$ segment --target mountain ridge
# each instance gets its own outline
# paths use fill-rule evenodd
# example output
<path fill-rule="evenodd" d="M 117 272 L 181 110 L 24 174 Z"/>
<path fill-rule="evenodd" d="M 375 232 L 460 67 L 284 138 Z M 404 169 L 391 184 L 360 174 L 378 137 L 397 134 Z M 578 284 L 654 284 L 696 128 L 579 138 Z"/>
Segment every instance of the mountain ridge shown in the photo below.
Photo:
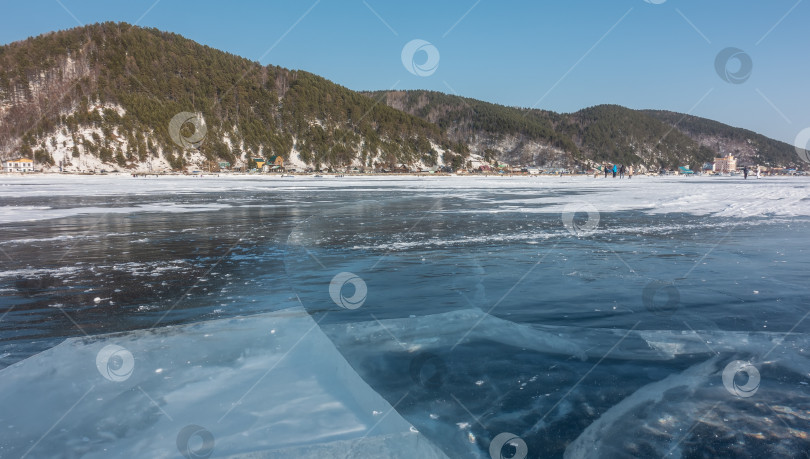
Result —
<path fill-rule="evenodd" d="M 320 169 L 364 168 L 368 169 L 391 168 L 402 164 L 434 167 L 447 164 L 459 169 L 477 161 L 581 169 L 607 162 L 629 163 L 651 171 L 689 164 L 695 167 L 721 153 L 741 153 L 741 160 L 770 165 L 792 165 L 800 163 L 785 143 L 710 120 L 656 110 L 635 110 L 615 105 L 597 105 L 567 115 L 535 109 L 525 110 L 428 90 L 356 92 L 311 73 L 259 63 L 200 44 L 174 33 L 109 22 L 49 33 L 0 47 L 0 156 L 29 156 L 48 169 L 56 169 L 61 161 L 67 168 L 98 167 L 123 170 L 183 169 L 228 162 L 233 166 L 252 167 L 254 158 L 281 156 L 292 167 Z M 182 132 L 170 132 L 171 120 L 182 114 L 200 121 L 178 125 Z M 177 141 L 200 134 L 199 143 Z"/>
<path fill-rule="evenodd" d="M 372 101 L 366 97 L 308 72 L 266 66 L 198 44 L 175 34 L 118 23 L 105 23 L 48 34 L 0 48 L 0 148 L 6 156 L 14 151 L 35 157 L 39 163 L 55 164 L 54 154 L 76 158 L 92 157 L 123 168 L 153 160 L 178 170 L 191 161 L 227 161 L 247 165 L 253 157 L 277 155 L 314 165 L 345 166 L 358 159 L 365 164 L 376 161 L 389 164 L 414 162 L 419 153 L 429 152 L 434 145 L 442 145 L 445 152 L 453 148 L 435 125 Z M 181 112 L 199 115 L 207 135 L 198 149 L 177 143 L 169 131 L 170 121 Z"/>
<path fill-rule="evenodd" d="M 511 159 L 525 159 L 526 142 L 534 141 L 533 150 L 572 154 L 572 159 L 596 162 L 642 163 L 667 168 L 688 164 L 697 167 L 717 157 L 732 154 L 740 158 L 740 164 L 801 167 L 803 163 L 796 154 L 794 146 L 742 128 L 738 128 L 716 121 L 671 111 L 646 109 L 638 110 L 612 104 L 597 105 L 569 113 L 557 113 L 544 110 L 505 106 L 459 96 L 424 90 L 388 91 L 366 91 L 366 95 L 384 98 L 389 105 L 445 127 L 454 128 L 448 132 L 452 140 L 471 143 L 471 151 L 487 156 L 486 149 L 495 149 L 494 155 Z M 502 133 L 520 134 L 524 137 L 517 149 L 498 141 Z M 527 129 L 515 130 L 516 122 L 532 125 Z M 500 123 L 501 131 L 489 129 L 493 121 Z M 450 120 L 447 115 L 454 115 L 461 119 Z M 493 117 L 492 110 L 500 114 Z"/>

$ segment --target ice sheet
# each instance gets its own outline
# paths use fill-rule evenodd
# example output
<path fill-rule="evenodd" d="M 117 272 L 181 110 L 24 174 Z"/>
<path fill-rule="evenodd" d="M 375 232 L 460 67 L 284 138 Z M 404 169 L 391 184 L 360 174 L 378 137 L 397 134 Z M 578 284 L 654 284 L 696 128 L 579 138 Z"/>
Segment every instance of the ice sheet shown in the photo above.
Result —
<path fill-rule="evenodd" d="M 0 206 L 0 224 L 21 221 L 33 221 L 82 215 L 97 214 L 125 214 L 137 212 L 167 212 L 176 213 L 210 211 L 218 210 L 229 206 L 225 204 L 200 204 L 186 205 L 175 203 L 150 204 L 122 207 L 103 207 L 91 206 L 55 209 L 19 206 Z"/>
<path fill-rule="evenodd" d="M 611 408 L 592 424 L 566 449 L 565 457 L 581 459 L 604 457 L 606 450 L 601 443 L 602 438 L 613 434 L 609 431 L 632 411 L 638 409 L 646 404 L 659 403 L 665 396 L 666 392 L 678 388 L 693 392 L 700 385 L 713 373 L 717 371 L 716 364 L 718 359 L 715 357 L 692 367 L 685 371 L 668 377 L 660 381 L 643 387 Z"/>
<path fill-rule="evenodd" d="M 445 457 L 357 375 L 305 311 L 296 308 L 274 313 L 122 334 L 68 340 L 51 349 L 0 371 L 0 427 L 0 456 L 64 458 L 80 457 L 181 457 L 177 443 L 185 426 L 196 425 L 209 431 L 214 441 L 214 457 L 302 457 L 314 452 L 323 457 Z M 188 442 L 193 451 L 207 446 L 202 436 L 192 436 Z M 108 345 L 120 346 L 126 351 L 103 353 Z"/>
<path fill-rule="evenodd" d="M 714 355 L 725 352 L 758 354 L 768 352 L 771 357 L 802 355 L 810 346 L 810 337 L 800 334 L 711 330 L 624 330 L 562 326 L 524 325 L 501 319 L 478 309 L 466 309 L 451 312 L 403 319 L 389 319 L 323 326 L 324 330 L 343 350 L 372 345 L 380 352 L 405 349 L 408 353 L 455 346 L 459 343 L 481 340 L 486 340 L 520 348 L 531 349 L 547 354 L 564 355 L 582 360 L 603 358 L 606 350 L 621 340 L 621 345 L 613 348 L 610 354 L 611 359 L 642 361 L 670 360 L 680 356 Z M 439 334 L 437 324 L 441 325 Z"/>
<path fill-rule="evenodd" d="M 773 380 L 761 386 L 748 398 L 735 397 L 718 382 L 724 370 L 724 362 L 716 356 L 680 372 L 642 387 L 606 411 L 583 432 L 565 451 L 565 458 L 583 459 L 625 456 L 629 453 L 643 457 L 691 457 L 696 453 L 692 449 L 697 442 L 704 450 L 709 445 L 716 457 L 794 457 L 797 451 L 807 451 L 808 444 L 806 431 L 810 417 L 805 386 L 796 383 L 795 374 L 782 373 L 778 382 Z M 769 372 L 776 372 L 781 362 L 770 361 L 759 365 Z M 806 376 L 807 359 L 788 361 L 800 363 L 805 368 L 797 373 Z"/>
<path fill-rule="evenodd" d="M 632 180 L 606 179 L 579 176 L 567 177 L 479 177 L 473 176 L 439 177 L 380 176 L 319 179 L 308 176 L 285 177 L 271 176 L 231 176 L 135 178 L 128 176 L 65 176 L 53 175 L 0 176 L 0 198 L 11 198 L 59 196 L 116 196 L 125 195 L 154 196 L 167 194 L 186 195 L 208 192 L 251 191 L 320 190 L 329 193 L 362 190 L 368 192 L 397 189 L 429 195 L 449 196 L 455 194 L 469 198 L 487 200 L 493 191 L 546 194 L 553 191 L 553 196 L 533 198 L 522 197 L 498 202 L 500 207 L 490 212 L 536 212 L 561 213 L 568 205 L 588 203 L 602 213 L 628 210 L 639 210 L 654 214 L 676 212 L 727 217 L 780 216 L 810 216 L 810 180 L 804 177 L 772 177 L 744 180 L 738 177 L 656 177 L 636 176 Z M 13 205 L 0 208 L 0 222 L 59 217 L 80 213 L 83 209 L 43 209 L 39 206 L 27 207 Z M 195 208 L 178 204 L 161 209 L 131 207 L 119 211 L 191 211 Z"/>
<path fill-rule="evenodd" d="M 699 440 L 689 429 L 693 423 L 723 435 L 718 447 L 726 448 L 725 440 L 739 431 L 741 435 L 766 435 L 768 446 L 788 454 L 808 443 L 801 429 L 808 426 L 810 412 L 805 407 L 808 399 L 805 390 L 810 366 L 808 337 L 801 334 L 707 330 L 670 331 L 664 330 L 622 330 L 556 326 L 521 325 L 486 314 L 476 308 L 418 317 L 327 325 L 322 328 L 362 376 L 385 389 L 381 392 L 391 398 L 406 393 L 408 409 L 401 413 L 431 438 L 440 440 L 452 451 L 460 451 L 470 437 L 485 451 L 489 440 L 503 428 L 522 426 L 521 434 L 535 442 L 530 451 L 547 450 L 542 440 L 564 426 L 579 412 L 594 420 L 568 449 L 566 457 L 622 457 L 630 452 L 643 457 L 662 457 L 672 452 L 688 456 L 688 445 L 698 442 L 699 449 L 713 442 Z M 739 358 L 751 358 L 762 371 L 762 389 L 748 403 L 724 389 L 721 372 L 729 361 Z M 654 382 L 622 395 L 622 388 L 599 384 L 620 372 L 647 374 Z M 767 404 L 779 407 L 780 413 L 748 412 L 751 405 L 763 407 Z M 404 383 L 396 384 L 380 379 L 379 374 L 399 374 Z M 602 414 L 587 405 L 588 400 L 610 407 Z M 538 352 L 537 364 L 527 360 L 526 351 Z M 737 441 L 738 448 L 750 447 L 754 441 Z M 677 367 L 696 360 L 702 362 L 678 371 Z M 774 429 L 773 416 L 783 418 L 783 424 Z M 580 386 L 584 374 L 596 383 Z M 660 362 L 674 362 L 662 374 Z M 476 364 L 476 354 L 488 363 Z M 555 402 L 570 387 L 571 394 Z M 452 352 L 456 345 L 468 350 Z M 435 380 L 430 376 L 432 371 L 439 372 Z M 709 420 L 702 417 L 713 409 Z M 430 369 L 414 372 L 414 367 Z M 514 396 L 510 404 L 503 400 Z"/>

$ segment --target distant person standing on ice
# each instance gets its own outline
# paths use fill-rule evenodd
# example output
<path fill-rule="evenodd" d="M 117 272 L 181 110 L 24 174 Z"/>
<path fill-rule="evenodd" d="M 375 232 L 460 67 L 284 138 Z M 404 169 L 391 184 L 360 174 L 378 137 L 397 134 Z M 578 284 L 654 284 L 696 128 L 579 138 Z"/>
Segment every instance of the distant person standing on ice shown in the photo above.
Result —
<path fill-rule="evenodd" d="M 617 167 L 614 163 L 612 170 L 613 179 L 614 178 L 616 178 L 617 172 Z"/>
<path fill-rule="evenodd" d="M 619 169 L 619 176 L 621 180 L 624 176 L 625 170 L 625 166 L 623 165 L 621 165 Z"/>
<path fill-rule="evenodd" d="M 632 179 L 633 173 L 633 166 L 631 165 L 629 166 L 628 167 L 628 179 Z"/>
<path fill-rule="evenodd" d="M 761 166 L 758 165 L 757 168 L 756 174 L 756 178 L 759 179 L 761 178 Z"/>
<path fill-rule="evenodd" d="M 609 170 L 609 168 L 607 164 L 606 163 L 603 167 L 604 173 L 605 178 L 607 178 Z"/>
<path fill-rule="evenodd" d="M 747 179 L 748 173 L 748 171 L 747 166 L 744 166 L 743 169 L 744 179 Z"/>

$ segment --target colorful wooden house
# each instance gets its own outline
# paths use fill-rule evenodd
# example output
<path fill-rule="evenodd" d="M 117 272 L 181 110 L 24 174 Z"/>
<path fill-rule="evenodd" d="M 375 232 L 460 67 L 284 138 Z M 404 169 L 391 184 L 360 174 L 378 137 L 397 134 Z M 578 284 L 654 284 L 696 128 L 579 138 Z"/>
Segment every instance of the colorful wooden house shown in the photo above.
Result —
<path fill-rule="evenodd" d="M 284 167 L 284 158 L 278 155 L 273 155 L 275 156 L 270 156 L 267 161 L 270 166 L 271 166 L 271 169 L 279 169 Z"/>

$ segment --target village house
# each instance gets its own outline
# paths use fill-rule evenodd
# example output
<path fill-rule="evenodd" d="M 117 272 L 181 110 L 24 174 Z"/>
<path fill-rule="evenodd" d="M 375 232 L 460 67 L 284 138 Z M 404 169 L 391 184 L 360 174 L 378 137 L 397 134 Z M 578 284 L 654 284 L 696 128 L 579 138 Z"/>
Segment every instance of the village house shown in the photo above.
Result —
<path fill-rule="evenodd" d="M 271 167 L 271 169 L 283 169 L 284 167 L 284 160 L 282 156 L 276 155 L 274 156 L 270 156 L 268 159 L 268 163 Z"/>
<path fill-rule="evenodd" d="M 33 160 L 26 158 L 20 158 L 12 160 L 8 160 L 4 162 L 4 172 L 33 172 Z"/>
<path fill-rule="evenodd" d="M 257 164 L 257 167 L 261 168 L 262 172 L 266 172 L 283 170 L 284 166 L 284 161 L 282 156 L 274 155 L 265 160 L 264 159 L 258 160 L 260 159 L 255 160 Z"/>

